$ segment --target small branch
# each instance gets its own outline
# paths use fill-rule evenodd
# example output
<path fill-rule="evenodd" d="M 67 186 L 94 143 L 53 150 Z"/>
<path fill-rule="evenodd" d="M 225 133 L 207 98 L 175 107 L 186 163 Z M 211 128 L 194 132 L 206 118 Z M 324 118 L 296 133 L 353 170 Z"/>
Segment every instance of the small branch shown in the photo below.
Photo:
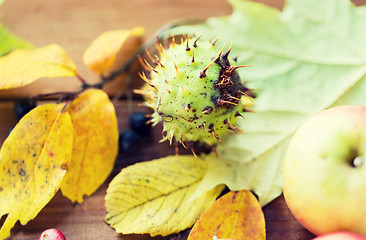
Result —
<path fill-rule="evenodd" d="M 94 84 L 83 83 L 81 88 L 83 89 L 81 90 L 85 90 L 89 88 L 95 88 L 100 89 L 104 86 L 105 82 L 101 81 L 103 82 L 99 82 Z"/>
<path fill-rule="evenodd" d="M 84 89 L 80 90 L 72 92 L 57 92 L 41 94 L 36 95 L 32 97 L 33 98 L 31 99 L 38 100 L 54 96 L 61 96 L 58 101 L 59 102 L 63 102 L 65 101 L 74 99 L 76 95 L 80 94 L 80 93 L 85 90 Z"/>
<path fill-rule="evenodd" d="M 66 108 L 70 105 L 71 101 L 72 100 L 67 100 L 66 99 L 65 104 L 61 110 L 61 112 L 65 112 Z"/>
<path fill-rule="evenodd" d="M 77 73 L 76 72 L 76 77 L 83 85 L 88 83 L 86 81 L 81 75 L 80 75 Z"/>

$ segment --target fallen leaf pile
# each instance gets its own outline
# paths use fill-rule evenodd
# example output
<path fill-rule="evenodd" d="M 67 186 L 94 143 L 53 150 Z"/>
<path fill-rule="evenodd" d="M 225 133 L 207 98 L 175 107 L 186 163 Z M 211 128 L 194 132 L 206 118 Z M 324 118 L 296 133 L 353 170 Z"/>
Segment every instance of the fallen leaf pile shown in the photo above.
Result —
<path fill-rule="evenodd" d="M 332 106 L 349 104 L 366 105 L 366 31 L 364 27 L 366 20 L 366 6 L 356 7 L 348 0 L 287 0 L 283 11 L 250 1 L 230 0 L 233 10 L 232 15 L 210 18 L 200 24 L 179 26 L 169 30 L 169 34 L 202 36 L 207 39 L 218 39 L 223 43 L 233 43 L 230 55 L 236 57 L 239 65 L 249 65 L 253 67 L 238 70 L 241 78 L 253 89 L 256 95 L 253 106 L 254 113 L 245 113 L 245 119 L 239 119 L 238 124 L 244 133 L 230 135 L 217 148 L 218 158 L 214 153 L 200 156 L 170 156 L 133 165 L 123 169 L 110 183 L 105 199 L 107 213 L 106 220 L 119 234 L 146 233 L 153 235 L 169 235 L 194 226 L 188 239 L 265 239 L 265 224 L 261 207 L 272 201 L 282 193 L 282 168 L 285 151 L 293 134 L 304 121 L 315 113 Z M 10 229 L 18 219 L 24 224 L 34 218 L 59 188 L 71 201 L 81 203 L 85 195 L 89 196 L 102 184 L 112 170 L 117 151 L 118 134 L 117 121 L 112 103 L 102 90 L 89 89 L 63 103 L 39 106 L 23 118 L 5 141 L 0 151 L 0 216 L 9 214 L 0 230 L 0 240 L 10 235 Z M 29 44 L 11 35 L 0 24 L 0 38 L 7 42 L 0 48 L 0 88 L 11 88 L 26 85 L 42 77 L 77 76 L 76 67 L 61 47 L 54 44 L 41 48 L 31 49 Z M 84 56 L 84 63 L 96 73 L 102 75 L 112 66 L 123 44 L 129 36 L 141 36 L 143 31 L 140 27 L 130 30 L 114 31 L 103 34 L 90 45 Z M 226 186 L 230 191 L 215 202 Z"/>

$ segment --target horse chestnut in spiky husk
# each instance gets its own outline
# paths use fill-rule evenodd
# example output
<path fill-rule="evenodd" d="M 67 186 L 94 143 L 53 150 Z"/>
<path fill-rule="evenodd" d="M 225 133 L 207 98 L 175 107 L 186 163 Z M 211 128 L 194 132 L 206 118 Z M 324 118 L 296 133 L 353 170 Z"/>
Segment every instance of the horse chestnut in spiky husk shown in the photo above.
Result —
<path fill-rule="evenodd" d="M 243 85 L 236 70 L 242 66 L 231 66 L 229 56 L 231 47 L 224 53 L 216 48 L 214 43 L 202 40 L 198 42 L 200 36 L 194 40 L 187 37 L 179 44 L 175 43 L 175 38 L 173 37 L 168 48 L 163 48 L 161 44 L 157 46 L 160 55 L 154 58 L 148 53 L 148 57 L 144 62 L 145 68 L 150 68 L 149 78 L 143 72 L 141 76 L 146 82 L 145 86 L 136 92 L 144 95 L 146 105 L 155 110 L 152 116 L 153 125 L 163 121 L 163 140 L 175 140 L 185 146 L 185 143 L 203 142 L 213 146 L 220 140 L 220 136 L 229 130 L 240 131 L 235 125 L 237 117 L 245 110 L 241 100 L 249 94 L 250 90 Z"/>

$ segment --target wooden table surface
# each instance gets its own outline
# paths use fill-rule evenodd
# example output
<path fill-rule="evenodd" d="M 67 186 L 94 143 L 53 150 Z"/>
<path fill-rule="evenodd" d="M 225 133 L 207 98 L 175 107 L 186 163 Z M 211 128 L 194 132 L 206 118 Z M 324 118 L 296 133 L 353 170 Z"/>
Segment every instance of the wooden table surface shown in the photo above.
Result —
<path fill-rule="evenodd" d="M 142 25 L 146 30 L 145 34 L 146 38 L 151 37 L 157 29 L 166 23 L 174 20 L 188 18 L 199 18 L 203 19 L 213 16 L 227 15 L 231 13 L 231 6 L 224 0 L 205 0 L 201 1 L 193 0 L 106 0 L 102 1 L 92 0 L 7 0 L 0 8 L 0 21 L 15 34 L 31 42 L 38 47 L 53 43 L 57 43 L 65 48 L 77 65 L 79 74 L 91 81 L 97 81 L 96 76 L 82 64 L 82 54 L 92 40 L 105 31 L 119 29 L 127 29 Z M 103 221 L 105 216 L 104 197 L 108 182 L 123 167 L 135 162 L 145 161 L 165 156 L 169 154 L 174 154 L 174 149 L 167 143 L 157 143 L 161 136 L 159 126 L 152 130 L 151 135 L 145 139 L 143 148 L 133 155 L 120 153 L 113 173 L 105 184 L 101 186 L 97 192 L 86 199 L 84 203 L 75 206 L 59 192 L 34 220 L 30 221 L 26 226 L 22 226 L 18 223 L 12 231 L 11 239 L 37 239 L 41 232 L 48 228 L 55 227 L 64 232 L 68 239 L 124 239 L 128 240 L 151 239 L 186 239 L 188 231 L 172 236 L 151 238 L 145 235 L 131 235 L 125 236 L 118 234 Z M 9 131 L 17 122 L 12 112 L 13 100 L 22 96 L 62 90 L 71 90 L 79 86 L 79 82 L 61 78 L 56 80 L 42 79 L 26 87 L 16 89 L 0 91 L 0 146 L 5 139 Z M 282 195 L 263 208 L 266 221 L 267 239 L 271 240 L 284 239 L 309 240 L 314 236 L 302 227 L 294 218 L 289 211 Z M 127 115 L 131 112 L 126 99 L 122 99 L 115 103 L 120 131 L 128 128 Z M 260 2 L 282 9 L 284 0 L 260 0 Z M 146 110 L 135 103 L 139 101 L 134 99 L 133 110 Z M 359 5 L 366 1 L 353 1 Z"/>

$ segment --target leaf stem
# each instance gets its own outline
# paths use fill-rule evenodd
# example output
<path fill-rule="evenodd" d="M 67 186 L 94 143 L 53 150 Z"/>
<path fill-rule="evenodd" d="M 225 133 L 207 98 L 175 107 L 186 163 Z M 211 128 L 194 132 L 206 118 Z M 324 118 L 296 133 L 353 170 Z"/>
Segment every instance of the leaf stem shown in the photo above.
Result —
<path fill-rule="evenodd" d="M 80 94 L 81 92 L 85 90 L 86 89 L 81 89 L 81 90 L 70 92 L 63 91 L 59 92 L 47 93 L 43 94 L 39 94 L 32 97 L 32 99 L 37 100 L 38 100 L 54 96 L 61 96 L 58 102 L 63 102 L 65 101 L 74 99 L 76 95 Z"/>
<path fill-rule="evenodd" d="M 81 75 L 80 75 L 77 73 L 76 72 L 76 77 L 83 85 L 88 83 L 86 81 Z"/>

